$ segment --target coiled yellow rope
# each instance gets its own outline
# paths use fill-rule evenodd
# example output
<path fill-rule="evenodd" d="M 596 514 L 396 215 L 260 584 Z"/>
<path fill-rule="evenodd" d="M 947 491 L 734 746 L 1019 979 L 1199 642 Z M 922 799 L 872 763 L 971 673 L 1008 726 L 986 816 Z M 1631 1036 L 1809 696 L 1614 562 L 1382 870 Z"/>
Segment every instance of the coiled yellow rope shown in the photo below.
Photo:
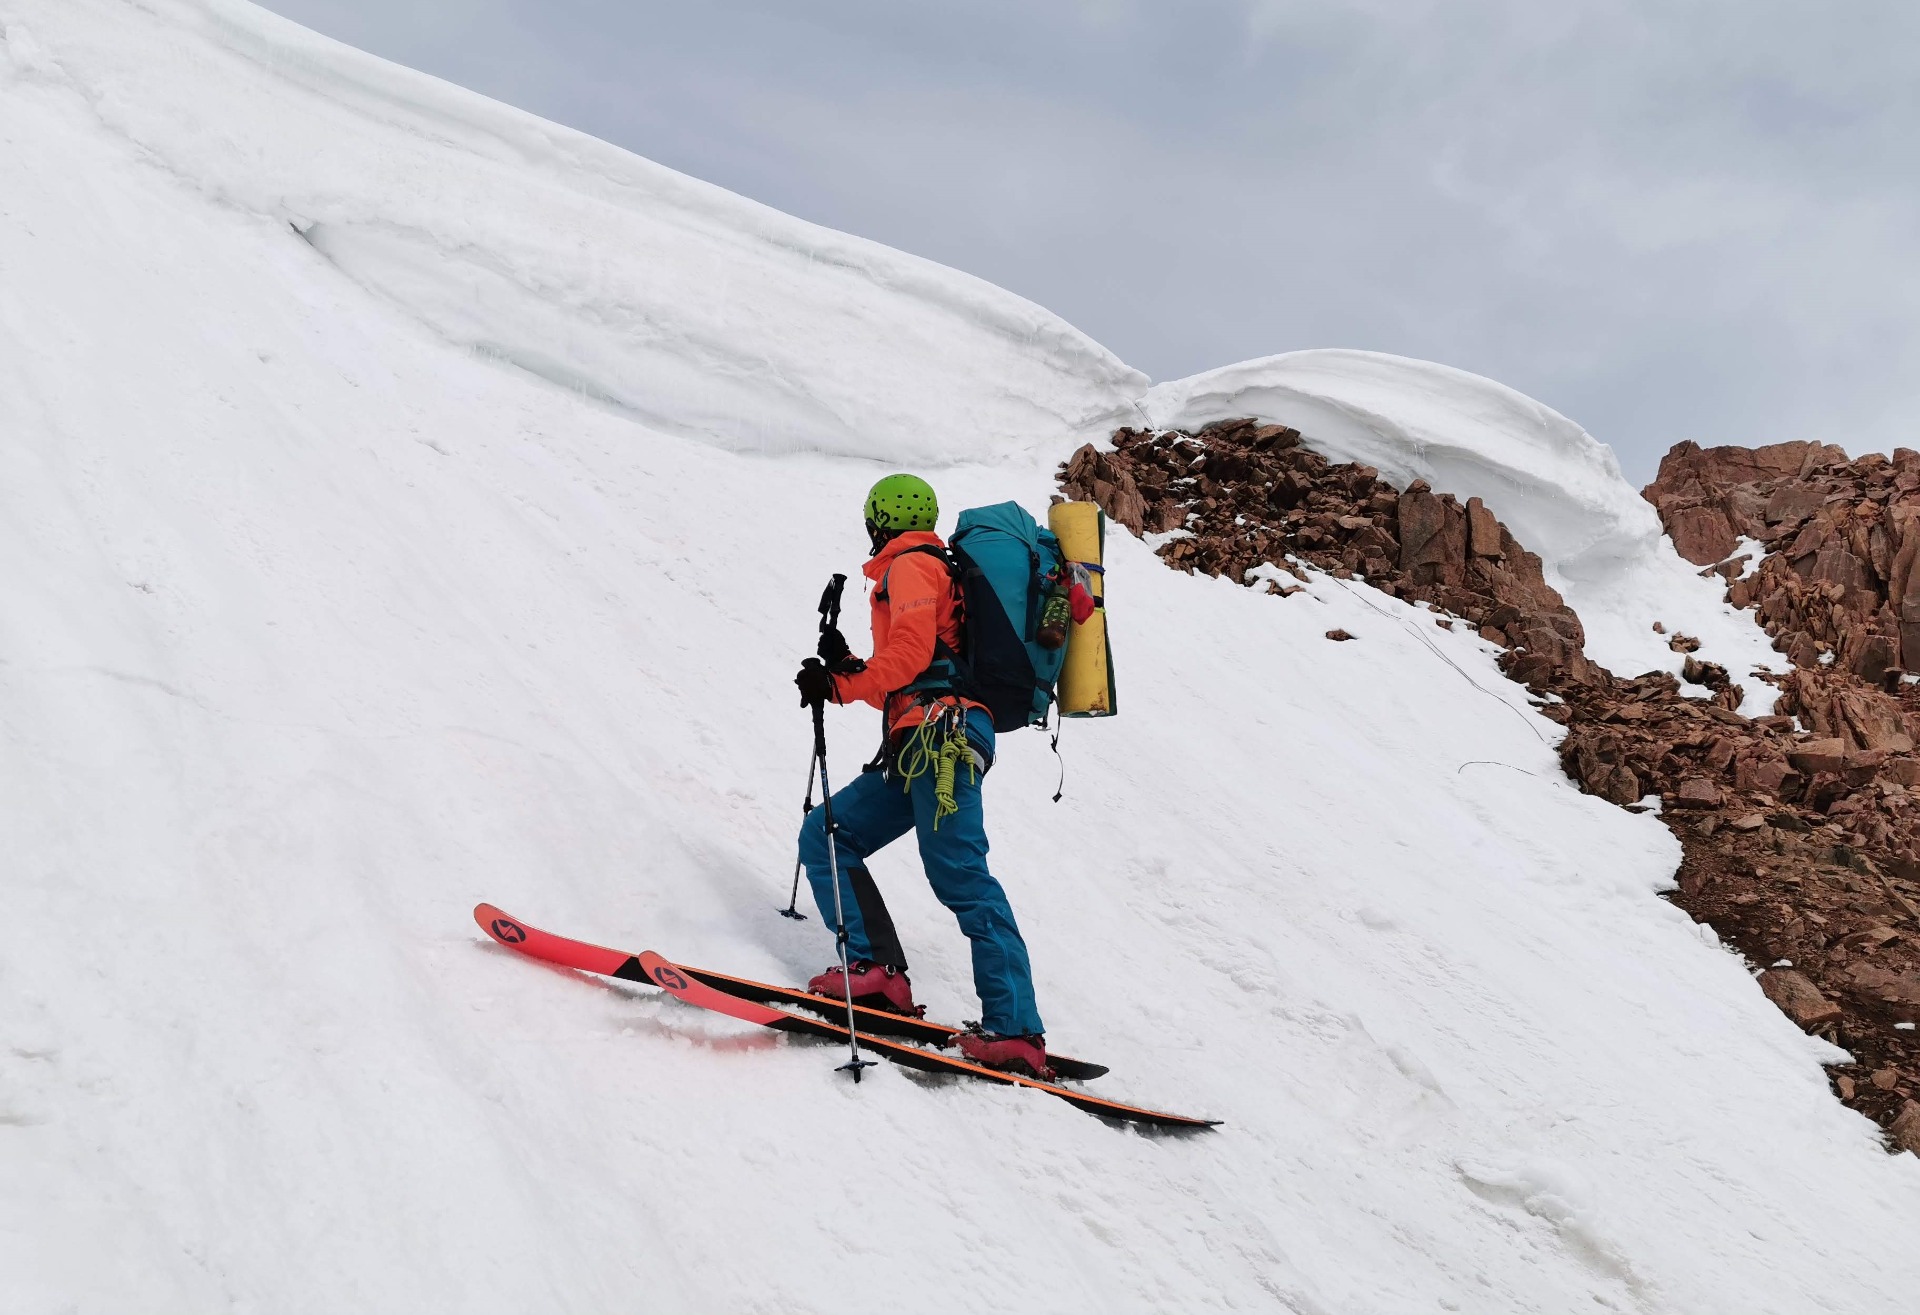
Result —
<path fill-rule="evenodd" d="M 940 821 L 958 811 L 955 790 L 959 762 L 964 758 L 968 766 L 970 783 L 976 779 L 976 765 L 972 747 L 963 730 L 964 719 L 957 714 L 957 709 L 949 709 L 936 716 L 930 716 L 911 731 L 901 747 L 897 769 L 905 791 L 910 792 L 916 780 L 932 771 L 936 804 L 934 826 L 936 831 Z"/>

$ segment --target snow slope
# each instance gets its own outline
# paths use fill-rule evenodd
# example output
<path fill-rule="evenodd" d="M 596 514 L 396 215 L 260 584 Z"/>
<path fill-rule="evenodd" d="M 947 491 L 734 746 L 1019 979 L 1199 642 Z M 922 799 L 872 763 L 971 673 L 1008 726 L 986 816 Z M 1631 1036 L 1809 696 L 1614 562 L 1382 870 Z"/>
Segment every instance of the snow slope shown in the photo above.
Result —
<path fill-rule="evenodd" d="M 932 1309 L 1894 1311 L 1912 1307 L 1920 1164 L 1882 1154 L 1869 1124 L 1829 1098 L 1811 1042 L 1760 997 L 1743 965 L 1657 897 L 1677 855 L 1662 827 L 1579 794 L 1557 772 L 1552 735 L 1476 639 L 1330 578 L 1287 601 L 1167 571 L 1132 539 L 1109 544 L 1122 716 L 1067 728 L 1067 802 L 1039 737 L 1007 741 L 989 788 L 997 859 L 1030 940 L 1055 1044 L 1114 1064 L 1100 1090 L 1228 1120 L 1221 1132 L 1177 1139 L 1117 1130 L 1046 1098 L 880 1070 L 856 1088 L 831 1072 L 839 1056 L 627 989 L 540 969 L 484 942 L 467 913 L 484 897 L 552 929 L 791 981 L 831 955 L 821 924 L 781 920 L 809 735 L 787 683 L 825 573 L 860 560 L 857 499 L 879 470 L 971 453 L 936 477 L 949 507 L 1044 494 L 1073 429 L 1126 378 L 1064 328 L 1023 355 L 993 310 L 1013 300 L 886 253 L 739 291 L 742 321 L 864 304 L 877 322 L 802 345 L 757 378 L 752 324 L 617 404 L 474 350 L 396 283 L 453 291 L 432 245 L 391 245 L 379 278 L 294 233 L 273 194 L 288 166 L 246 143 L 355 124 L 318 159 L 338 215 L 456 213 L 485 186 L 492 241 L 549 270 L 623 260 L 621 240 L 544 223 L 612 154 L 228 4 L 0 1 L 0 751 L 11 933 L 0 959 L 0 1310 L 835 1310 L 880 1304 Z M 950 1017 L 969 1006 L 965 947 L 903 851 L 880 861 L 924 999 Z M 612 224 L 729 228 L 718 196 L 626 162 L 657 185 L 603 200 Z M 869 379 L 867 417 L 926 416 L 830 451 L 812 404 Z M 839 711 L 830 728 L 838 777 L 866 756 L 870 714 Z M 551 323 L 576 323 L 580 283 L 520 284 Z M 699 323 L 704 292 L 658 284 L 651 314 Z M 714 444 L 723 415 L 783 436 Z M 945 405 L 1006 422 L 960 430 Z M 713 212 L 675 210 L 684 185 Z"/>
<path fill-rule="evenodd" d="M 1548 579 L 1581 617 L 1588 633 L 1587 653 L 1623 677 L 1658 669 L 1680 672 L 1686 655 L 1673 652 L 1652 623 L 1702 639 L 1701 658 L 1722 663 L 1747 689 L 1746 713 L 1770 712 L 1773 690 L 1750 675 L 1754 668 L 1781 665 L 1767 638 L 1749 617 L 1726 608 L 1720 581 L 1707 581 L 1673 550 L 1654 510 L 1623 478 L 1615 454 L 1569 419 L 1502 384 L 1446 366 L 1373 352 L 1325 348 L 1244 362 L 1152 388 L 1142 405 L 1155 425 L 1184 428 L 1251 414 L 1297 427 L 1309 444 L 1334 460 L 1371 464 L 1400 487 L 1422 478 L 1439 491 L 1483 499 L 1529 549 L 1541 555 Z"/>
<path fill-rule="evenodd" d="M 664 428 L 751 451 L 817 450 L 924 463 L 1026 450 L 1041 436 L 1109 429 L 1146 380 L 1042 308 L 956 271 L 799 221 L 575 132 L 347 48 L 240 0 L 9 0 L 12 60 L 27 74 L 67 84 L 87 100 L 99 122 L 213 200 L 294 224 L 350 278 L 398 303 L 456 345 L 500 358 Z"/>

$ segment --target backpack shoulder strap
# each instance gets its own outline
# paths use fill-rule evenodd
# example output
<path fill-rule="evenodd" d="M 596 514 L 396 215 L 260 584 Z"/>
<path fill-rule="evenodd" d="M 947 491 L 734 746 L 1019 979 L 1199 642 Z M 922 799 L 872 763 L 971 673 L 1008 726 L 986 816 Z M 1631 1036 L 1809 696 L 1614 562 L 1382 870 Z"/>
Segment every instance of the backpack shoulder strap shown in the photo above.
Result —
<path fill-rule="evenodd" d="M 892 568 L 900 558 L 912 554 L 923 554 L 934 557 L 941 562 L 948 574 L 951 588 L 958 598 L 958 570 L 955 561 L 945 549 L 927 545 L 916 545 L 902 550 L 888 566 L 874 595 L 882 604 L 890 601 L 887 590 Z"/>

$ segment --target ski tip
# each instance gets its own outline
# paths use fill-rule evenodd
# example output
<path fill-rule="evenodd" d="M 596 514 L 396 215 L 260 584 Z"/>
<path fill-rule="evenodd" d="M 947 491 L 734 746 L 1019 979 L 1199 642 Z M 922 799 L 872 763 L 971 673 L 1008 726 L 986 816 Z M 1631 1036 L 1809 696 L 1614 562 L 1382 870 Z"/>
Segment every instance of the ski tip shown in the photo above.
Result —
<path fill-rule="evenodd" d="M 495 942 L 510 946 L 518 946 L 527 939 L 526 929 L 502 910 L 488 903 L 483 902 L 476 905 L 473 911 L 475 921 Z"/>

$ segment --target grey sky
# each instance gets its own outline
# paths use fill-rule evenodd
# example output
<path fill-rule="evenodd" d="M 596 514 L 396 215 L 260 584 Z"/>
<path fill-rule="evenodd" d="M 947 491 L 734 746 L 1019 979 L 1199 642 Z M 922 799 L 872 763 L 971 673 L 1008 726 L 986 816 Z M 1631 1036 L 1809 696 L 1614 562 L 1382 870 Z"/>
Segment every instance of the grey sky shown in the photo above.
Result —
<path fill-rule="evenodd" d="M 965 269 L 1046 305 L 1158 380 L 1301 346 L 1355 346 L 1438 360 L 1500 379 L 1567 413 L 1617 449 L 1636 483 L 1678 439 L 1747 443 L 1814 437 L 1859 451 L 1920 443 L 1908 414 L 1920 357 L 1920 5 L 1749 0 L 1600 3 L 1587 0 L 977 0 L 958 6 L 903 0 L 461 0 L 265 0 L 268 7 L 352 44 L 568 124 L 791 213 Z"/>

